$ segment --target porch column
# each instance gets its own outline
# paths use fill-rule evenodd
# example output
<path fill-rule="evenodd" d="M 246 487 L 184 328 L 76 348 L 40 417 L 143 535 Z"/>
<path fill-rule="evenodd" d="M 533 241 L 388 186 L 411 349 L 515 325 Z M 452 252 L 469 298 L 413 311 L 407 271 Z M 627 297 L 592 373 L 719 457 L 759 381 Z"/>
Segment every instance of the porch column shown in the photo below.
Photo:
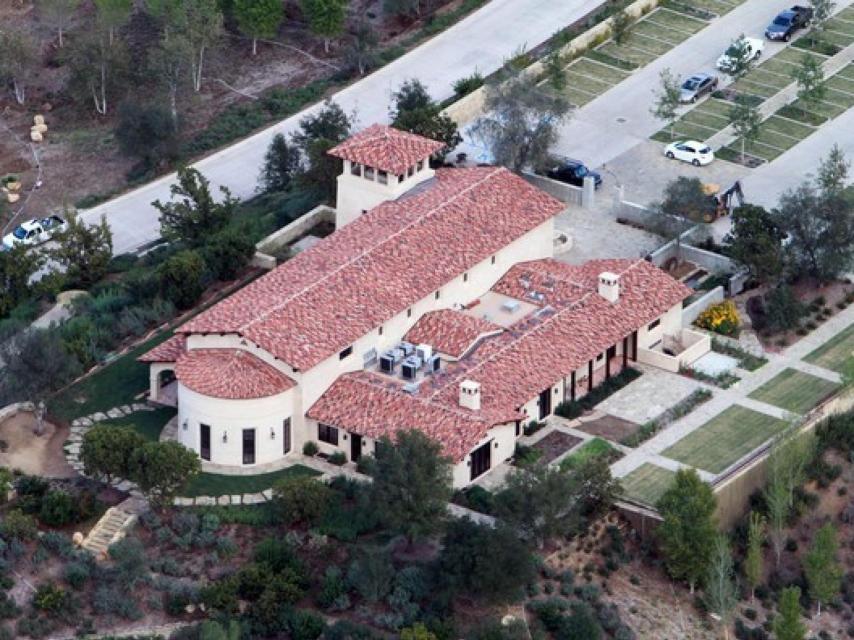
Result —
<path fill-rule="evenodd" d="M 638 349 L 638 340 L 637 329 L 632 334 L 632 361 L 637 361 Z"/>
<path fill-rule="evenodd" d="M 610 348 L 605 351 L 605 380 L 610 379 L 611 375 L 610 359 Z"/>
<path fill-rule="evenodd" d="M 571 387 L 570 391 L 571 397 L 570 395 L 572 401 L 575 401 L 576 397 L 576 372 L 574 369 L 571 373 Z"/>
<path fill-rule="evenodd" d="M 623 368 L 626 368 L 628 363 L 628 356 L 629 340 L 627 335 L 622 342 L 622 364 Z"/>
<path fill-rule="evenodd" d="M 594 362 L 591 358 L 588 363 L 588 392 L 593 390 L 593 378 L 594 366 Z"/>
<path fill-rule="evenodd" d="M 159 377 L 160 373 L 157 367 L 153 366 L 149 366 L 150 385 L 149 392 L 149 401 L 158 401 L 159 383 Z"/>

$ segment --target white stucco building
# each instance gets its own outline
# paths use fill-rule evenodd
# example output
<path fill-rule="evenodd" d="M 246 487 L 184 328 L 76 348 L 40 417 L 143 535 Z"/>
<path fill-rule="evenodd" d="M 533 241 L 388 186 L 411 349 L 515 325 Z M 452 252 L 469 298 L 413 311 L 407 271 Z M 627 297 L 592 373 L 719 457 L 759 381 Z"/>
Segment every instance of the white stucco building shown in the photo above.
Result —
<path fill-rule="evenodd" d="M 553 218 L 564 205 L 503 168 L 430 169 L 428 160 L 441 144 L 376 124 L 330 151 L 344 162 L 338 182 L 336 232 L 180 327 L 173 338 L 140 358 L 151 366 L 151 399 L 155 401 L 164 381 L 177 378 L 179 440 L 202 456 L 204 469 L 227 471 L 280 463 L 312 440 L 324 455 L 342 451 L 350 461 L 373 453 L 376 441 L 401 429 L 418 428 L 441 443 L 454 462 L 454 485 L 460 488 L 513 454 L 523 421 L 547 417 L 561 401 L 574 399 L 630 361 L 639 360 L 671 368 L 708 346 L 682 327 L 682 302 L 692 291 L 644 260 L 597 260 L 578 267 L 552 260 Z"/>

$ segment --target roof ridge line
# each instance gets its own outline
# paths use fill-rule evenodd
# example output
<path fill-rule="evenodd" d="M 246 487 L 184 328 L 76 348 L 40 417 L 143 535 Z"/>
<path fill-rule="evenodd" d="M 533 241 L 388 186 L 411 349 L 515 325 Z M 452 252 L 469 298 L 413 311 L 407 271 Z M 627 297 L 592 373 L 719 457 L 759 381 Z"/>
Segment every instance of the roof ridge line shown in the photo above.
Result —
<path fill-rule="evenodd" d="M 476 181 L 464 189 L 455 193 L 449 198 L 438 204 L 424 214 L 376 244 L 358 254 L 335 269 L 327 273 L 321 278 L 312 282 L 311 284 L 292 294 L 262 314 L 253 318 L 250 322 L 241 324 L 235 332 L 242 336 L 242 331 L 260 322 L 289 303 L 368 255 L 381 247 L 422 221 L 434 215 L 466 194 L 501 172 L 502 168 L 496 167 L 482 178 Z"/>

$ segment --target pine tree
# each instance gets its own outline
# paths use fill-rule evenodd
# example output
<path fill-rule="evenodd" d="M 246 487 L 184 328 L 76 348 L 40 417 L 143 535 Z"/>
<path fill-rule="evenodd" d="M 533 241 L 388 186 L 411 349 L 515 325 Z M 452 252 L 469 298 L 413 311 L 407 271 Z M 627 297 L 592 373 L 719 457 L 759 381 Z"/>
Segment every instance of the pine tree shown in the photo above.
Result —
<path fill-rule="evenodd" d="M 747 552 L 744 563 L 744 573 L 751 590 L 751 601 L 754 597 L 755 589 L 762 582 L 763 572 L 763 559 L 762 546 L 765 534 L 765 520 L 760 514 L 751 511 L 749 518 L 749 522 Z"/>
<path fill-rule="evenodd" d="M 329 53 L 329 45 L 330 39 L 340 35 L 343 31 L 347 7 L 347 0 L 302 0 L 301 5 L 302 10 L 306 16 L 312 32 L 323 38 L 325 52 Z"/>
<path fill-rule="evenodd" d="M 233 9 L 240 31 L 252 39 L 252 56 L 257 55 L 257 43 L 259 38 L 272 38 L 276 35 L 284 17 L 284 8 L 281 0 L 234 0 Z"/>
<path fill-rule="evenodd" d="M 778 607 L 778 614 L 774 621 L 774 633 L 777 640 L 804 640 L 806 632 L 806 626 L 801 622 L 800 587 L 794 586 L 783 589 L 780 595 Z"/>
<path fill-rule="evenodd" d="M 717 534 L 714 517 L 716 506 L 715 498 L 709 485 L 702 481 L 694 469 L 683 469 L 678 471 L 670 488 L 666 491 L 657 505 L 663 519 L 658 531 L 668 570 L 673 577 L 688 581 L 692 594 L 698 582 L 707 574 Z"/>
<path fill-rule="evenodd" d="M 836 557 L 838 546 L 835 528 L 832 523 L 828 523 L 816 532 L 811 548 L 804 558 L 804 570 L 809 588 L 811 598 L 817 602 L 817 616 L 821 615 L 821 605 L 830 601 L 840 591 L 843 572 Z"/>

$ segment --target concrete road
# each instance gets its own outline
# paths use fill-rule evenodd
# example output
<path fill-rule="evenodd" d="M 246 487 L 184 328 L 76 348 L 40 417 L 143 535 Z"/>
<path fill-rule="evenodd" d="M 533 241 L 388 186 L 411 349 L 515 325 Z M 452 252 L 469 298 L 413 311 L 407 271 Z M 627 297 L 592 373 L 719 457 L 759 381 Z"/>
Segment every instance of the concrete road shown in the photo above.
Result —
<path fill-rule="evenodd" d="M 723 85 L 727 79 L 714 69 L 716 60 L 732 41 L 742 33 L 755 37 L 763 37 L 764 29 L 777 12 L 784 10 L 792 4 L 791 0 L 748 0 L 712 23 L 676 47 L 576 111 L 571 119 L 563 126 L 555 152 L 582 160 L 589 166 L 599 166 L 619 156 L 643 141 L 664 126 L 650 112 L 654 102 L 654 92 L 658 89 L 660 72 L 667 68 L 680 77 L 703 71 L 717 73 Z M 768 56 L 785 45 L 766 41 L 764 56 Z M 850 2 L 839 2 L 844 6 Z"/>
<path fill-rule="evenodd" d="M 356 111 L 359 128 L 378 122 L 387 122 L 390 95 L 404 80 L 419 78 L 437 100 L 451 96 L 453 82 L 478 70 L 485 75 L 499 67 L 503 60 L 520 47 L 537 45 L 561 28 L 573 22 L 600 4 L 602 0 L 491 0 L 488 4 L 459 23 L 394 62 L 339 92 L 333 97 L 347 112 Z M 118 254 L 132 250 L 159 237 L 159 225 L 156 210 L 149 204 L 156 199 L 167 200 L 175 175 L 171 174 L 83 213 L 83 219 L 93 224 L 105 215 L 114 233 L 114 251 Z M 300 118 L 318 107 L 314 106 L 263 131 L 205 158 L 194 165 L 209 179 L 214 187 L 227 186 L 235 196 L 246 197 L 253 193 L 264 153 L 272 137 L 277 133 L 287 133 L 295 129 Z"/>

